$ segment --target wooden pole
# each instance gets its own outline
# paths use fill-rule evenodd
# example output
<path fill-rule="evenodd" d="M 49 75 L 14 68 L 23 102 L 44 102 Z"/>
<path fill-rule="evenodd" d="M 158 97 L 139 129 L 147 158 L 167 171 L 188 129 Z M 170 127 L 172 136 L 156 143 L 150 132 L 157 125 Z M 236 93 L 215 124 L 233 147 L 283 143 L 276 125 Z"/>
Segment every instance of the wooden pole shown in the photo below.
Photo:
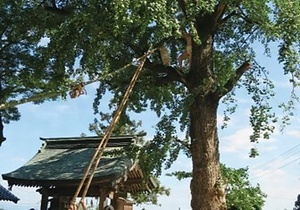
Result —
<path fill-rule="evenodd" d="M 106 199 L 106 191 L 103 189 L 101 189 L 100 192 L 100 199 L 99 206 L 99 210 L 103 210 L 106 205 L 106 201 L 105 203 Z"/>
<path fill-rule="evenodd" d="M 47 210 L 48 204 L 48 193 L 46 189 L 44 188 L 43 187 L 40 191 L 41 195 L 42 193 L 42 198 L 40 208 L 40 210 Z"/>
<path fill-rule="evenodd" d="M 83 199 L 84 199 L 87 193 L 92 180 L 101 158 L 110 136 L 126 104 L 130 94 L 136 82 L 146 60 L 148 55 L 149 55 L 154 51 L 149 51 L 143 56 L 142 57 L 143 59 L 139 65 L 127 89 L 119 106 L 116 111 L 116 113 L 113 118 L 112 121 L 103 137 L 98 146 L 87 168 L 77 189 L 70 204 L 70 206 L 69 210 L 72 210 L 75 206 L 76 199 L 78 196 L 85 182 L 85 187 L 83 192 L 81 196 L 81 200 L 78 205 L 78 207 L 80 207 Z"/>

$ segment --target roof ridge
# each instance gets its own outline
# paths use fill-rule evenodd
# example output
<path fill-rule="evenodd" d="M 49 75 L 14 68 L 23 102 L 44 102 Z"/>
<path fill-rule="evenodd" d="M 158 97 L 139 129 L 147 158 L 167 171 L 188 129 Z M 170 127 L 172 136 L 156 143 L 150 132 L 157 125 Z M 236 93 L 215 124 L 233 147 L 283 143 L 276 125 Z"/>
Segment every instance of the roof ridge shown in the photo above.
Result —
<path fill-rule="evenodd" d="M 71 140 L 85 140 L 83 139 L 90 140 L 100 140 L 104 137 L 102 136 L 85 136 L 83 137 L 80 136 L 76 137 L 40 137 L 40 140 L 47 141 L 56 141 Z M 127 139 L 132 138 L 138 139 L 136 138 L 141 137 L 145 135 L 115 135 L 117 136 L 112 136 L 108 139 L 113 140 Z"/>

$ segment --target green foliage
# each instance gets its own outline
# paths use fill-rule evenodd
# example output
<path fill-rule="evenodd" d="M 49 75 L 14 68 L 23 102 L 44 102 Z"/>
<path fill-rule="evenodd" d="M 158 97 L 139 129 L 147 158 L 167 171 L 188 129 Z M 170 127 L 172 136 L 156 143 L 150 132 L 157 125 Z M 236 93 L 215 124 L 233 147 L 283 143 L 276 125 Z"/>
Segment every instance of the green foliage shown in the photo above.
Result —
<path fill-rule="evenodd" d="M 146 52 L 150 45 L 159 46 L 165 43 L 172 55 L 171 65 L 176 65 L 179 52 L 184 48 L 184 43 L 180 37 L 181 30 L 191 30 L 195 40 L 200 38 L 197 30 L 196 19 L 211 14 L 216 8 L 216 4 L 227 4 L 227 8 L 223 14 L 224 22 L 214 33 L 214 67 L 215 89 L 223 88 L 229 78 L 233 78 L 237 67 L 248 58 L 253 62 L 252 68 L 241 81 L 236 83 L 236 87 L 246 87 L 254 102 L 251 109 L 254 114 L 250 120 L 254 131 L 250 141 L 256 141 L 260 138 L 268 138 L 274 129 L 272 124 L 277 120 L 267 101 L 273 94 L 273 85 L 267 76 L 267 70 L 255 63 L 255 53 L 252 45 L 260 42 L 265 46 L 266 52 L 269 52 L 268 44 L 275 41 L 279 44 L 279 55 L 278 60 L 284 65 L 284 73 L 293 75 L 291 81 L 293 86 L 297 87 L 299 76 L 299 53 L 298 48 L 300 20 L 298 16 L 300 7 L 298 1 L 244 1 L 240 2 L 222 1 L 186 1 L 184 6 L 177 2 L 171 1 L 66 1 L 62 0 L 56 2 L 57 12 L 47 11 L 44 6 L 53 6 L 51 2 L 25 1 L 14 2 L 8 1 L 1 1 L 1 26 L 2 34 L 1 43 L 2 63 L 2 86 L 10 86 L 7 90 L 3 90 L 3 101 L 22 95 L 27 96 L 49 90 L 55 90 L 65 87 L 68 78 L 74 74 L 80 74 L 87 73 L 92 78 L 99 75 L 106 79 L 100 85 L 95 104 L 95 110 L 103 94 L 108 90 L 115 95 L 114 101 L 118 101 L 124 90 L 122 83 L 126 84 L 135 67 L 121 71 L 109 78 L 105 76 Z M 148 106 L 160 115 L 163 109 L 168 109 L 170 117 L 175 115 L 180 123 L 183 131 L 188 125 L 188 110 L 187 89 L 180 83 L 168 84 L 167 88 L 153 85 L 168 74 L 167 70 L 160 71 L 161 67 L 157 52 L 148 58 L 152 63 L 157 64 L 157 73 L 147 70 L 141 79 L 141 87 L 134 95 L 128 108 L 134 111 L 141 112 Z M 79 62 L 81 68 L 75 69 L 75 62 Z M 49 40 L 49 43 L 41 44 L 41 40 Z M 293 106 L 280 106 L 290 110 Z M 298 98 L 292 96 L 291 104 Z M 285 117 L 283 122 L 289 119 Z M 228 111 L 233 112 L 233 108 Z"/>
<path fill-rule="evenodd" d="M 187 178 L 191 178 L 192 176 L 192 172 L 180 171 L 176 171 L 171 173 L 165 174 L 168 176 L 174 176 L 179 180 L 181 180 Z"/>
<path fill-rule="evenodd" d="M 226 186 L 226 201 L 228 209 L 240 209 L 247 210 L 258 209 L 256 210 L 262 209 L 266 195 L 261 190 L 259 185 L 252 186 L 249 180 L 248 169 L 244 168 L 236 169 L 227 167 L 223 164 L 221 164 L 221 170 L 222 178 Z M 181 171 L 177 171 L 166 175 L 171 176 L 175 176 L 179 180 L 186 178 L 191 178 L 193 173 L 189 172 Z"/>
<path fill-rule="evenodd" d="M 44 53 L 46 43 L 45 34 L 46 26 L 38 19 L 42 19 L 41 13 L 37 10 L 32 8 L 33 4 L 27 1 L 9 1 L 5 0 L 0 2 L 0 30 L 1 34 L 0 39 L 0 50 L 1 54 L 0 59 L 0 105 L 4 104 L 8 104 L 16 100 L 27 98 L 38 95 L 43 95 L 58 91 L 65 87 L 66 75 L 59 73 L 49 65 L 49 61 Z M 7 124 L 11 121 L 15 121 L 20 119 L 20 113 L 16 107 L 11 107 L 0 111 L 0 121 Z M 35 102 L 38 103 L 50 98 L 41 97 Z M 56 94 L 49 99 L 57 98 Z M 46 19 L 44 24 L 49 24 Z"/>
<path fill-rule="evenodd" d="M 170 168 L 173 162 L 176 161 L 179 153 L 182 149 L 188 153 L 188 141 L 182 141 L 177 137 L 176 133 L 175 128 L 172 124 L 172 119 L 166 118 L 168 117 L 163 116 L 161 121 L 158 123 L 156 133 L 153 138 L 149 141 L 145 143 L 141 150 L 139 154 L 139 160 L 141 164 L 142 169 L 147 174 L 151 174 L 156 176 L 160 176 L 162 172 L 162 168 L 166 169 Z"/>
<path fill-rule="evenodd" d="M 130 119 L 130 112 L 139 113 L 149 109 L 155 112 L 160 119 L 156 128 L 156 133 L 152 140 L 146 143 L 141 152 L 141 161 L 146 172 L 161 175 L 162 166 L 168 169 L 182 151 L 190 157 L 190 137 L 196 134 L 192 132 L 197 125 L 192 124 L 191 118 L 202 116 L 202 107 L 195 107 L 196 101 L 208 107 L 217 107 L 219 100 L 228 105 L 224 114 L 226 123 L 230 118 L 230 114 L 236 110 L 237 99 L 235 93 L 237 89 L 244 89 L 252 101 L 249 105 L 250 115 L 250 124 L 253 130 L 250 141 L 257 142 L 261 139 L 268 139 L 274 130 L 278 122 L 282 122 L 283 127 L 288 124 L 298 98 L 295 91 L 299 85 L 300 75 L 299 45 L 300 35 L 300 2 L 296 0 L 283 1 L 279 0 L 253 0 L 241 1 L 219 0 L 178 1 L 156 0 L 116 0 L 106 1 L 100 0 L 12 1 L 5 0 L 0 3 L 1 15 L 0 21 L 1 39 L 0 75 L 1 91 L 1 102 L 4 103 L 18 97 L 23 97 L 66 89 L 71 79 L 86 75 L 92 79 L 99 78 L 100 82 L 93 106 L 95 114 L 99 114 L 102 120 L 109 120 L 111 115 L 101 112 L 99 106 L 104 94 L 109 93 L 113 95 L 109 105 L 113 110 L 119 103 L 138 63 L 136 59 L 145 54 L 150 47 L 157 48 L 165 45 L 170 55 L 170 65 L 164 65 L 158 49 L 146 58 L 145 67 L 131 96 L 126 110 L 120 119 L 116 133 L 133 132 L 138 124 Z M 278 44 L 278 60 L 283 66 L 283 74 L 289 74 L 292 88 L 291 97 L 287 102 L 283 101 L 279 106 L 285 114 L 281 119 L 277 116 L 270 101 L 275 95 L 274 84 L 269 77 L 269 70 L 257 63 L 255 49 L 257 45 L 263 46 L 267 55 L 271 56 L 270 44 Z M 184 65 L 182 69 L 178 68 L 178 56 L 186 49 L 186 41 L 180 36 L 183 31 L 189 32 L 193 39 L 191 66 Z M 20 118 L 16 108 L 0 112 L 7 120 Z M 107 125 L 106 121 L 100 122 L 96 120 L 91 129 L 101 134 Z M 186 140 L 179 140 L 176 126 L 179 122 L 181 131 L 186 132 Z M 258 155 L 253 147 L 250 156 Z M 200 139 L 199 144 L 204 143 L 210 139 Z M 207 132 L 200 128 L 203 133 L 216 133 L 211 131 Z M 200 116 L 190 116 L 198 112 Z M 49 40 L 43 44 L 41 40 Z M 123 126 L 130 126 L 129 130 Z M 251 66 L 244 65 L 249 62 Z"/>
<path fill-rule="evenodd" d="M 251 186 L 249 179 L 248 170 L 247 168 L 233 169 L 235 168 L 229 168 L 222 164 L 221 165 L 221 171 L 223 179 L 227 185 L 226 190 L 226 198 L 227 206 L 230 210 L 231 207 L 237 207 L 237 209 L 243 209 L 247 210 L 258 209 L 262 209 L 266 195 L 261 190 L 259 185 Z"/>
<path fill-rule="evenodd" d="M 150 191 L 146 192 L 141 192 L 131 195 L 131 198 L 137 203 L 135 204 L 147 203 L 152 204 L 159 205 L 158 201 L 157 199 L 159 195 L 167 195 L 167 197 L 170 193 L 170 190 L 162 186 L 160 186 L 160 182 L 156 179 L 153 178 L 154 180 L 158 185 L 157 187 Z"/>
<path fill-rule="evenodd" d="M 273 131 L 277 119 L 268 101 L 274 94 L 273 90 L 274 84 L 268 79 L 268 71 L 255 62 L 255 52 L 252 45 L 260 42 L 265 46 L 266 52 L 269 52 L 268 43 L 275 41 L 279 43 L 279 61 L 284 64 L 284 72 L 292 75 L 292 84 L 297 87 L 299 64 L 299 57 L 297 49 L 297 43 L 299 39 L 299 33 L 295 33 L 299 27 L 299 19 L 297 15 L 299 10 L 299 4 L 296 0 L 285 3 L 278 1 L 245 1 L 241 2 L 221 1 L 186 1 L 183 7 L 180 2 L 168 1 L 69 1 L 61 0 L 56 2 L 60 13 L 43 10 L 43 5 L 52 6 L 50 2 L 44 1 L 43 3 L 32 1 L 23 5 L 14 5 L 19 11 L 23 11 L 30 20 L 40 18 L 45 19 L 43 23 L 36 21 L 28 27 L 34 28 L 35 36 L 31 37 L 32 51 L 34 45 L 38 54 L 34 55 L 36 65 L 34 77 L 36 82 L 45 81 L 38 78 L 51 77 L 58 87 L 63 86 L 66 78 L 74 74 L 88 74 L 91 78 L 101 76 L 102 80 L 94 103 L 95 113 L 98 113 L 98 106 L 103 95 L 109 91 L 115 96 L 111 101 L 112 105 L 118 103 L 124 92 L 124 87 L 128 82 L 134 70 L 135 66 L 116 72 L 112 77 L 108 75 L 139 57 L 149 49 L 150 45 L 156 46 L 166 45 L 171 55 L 172 68 L 177 65 L 177 58 L 185 43 L 180 36 L 182 29 L 191 31 L 195 40 L 199 39 L 196 22 L 196 18 L 208 15 L 215 10 L 217 4 L 228 4 L 223 16 L 225 21 L 215 32 L 214 36 L 213 69 L 215 84 L 211 87 L 226 94 L 227 90 L 224 86 L 230 78 L 235 79 L 235 69 L 246 60 L 251 60 L 252 68 L 241 81 L 236 81 L 235 87 L 240 88 L 245 87 L 253 100 L 250 123 L 253 128 L 253 134 L 249 139 L 255 142 L 262 138 L 268 138 Z M 165 86 L 157 85 L 169 75 L 169 70 L 163 69 L 157 51 L 149 57 L 149 61 L 156 65 L 156 72 L 149 65 L 143 74 L 137 88 L 132 97 L 127 109 L 137 112 L 142 112 L 148 107 L 156 112 L 159 117 L 163 114 L 179 122 L 183 131 L 189 127 L 189 104 L 197 91 L 189 90 L 180 82 L 169 83 Z M 35 47 L 42 37 L 49 38 L 49 42 L 46 46 Z M 229 114 L 235 111 L 234 105 L 225 112 L 225 119 L 230 120 Z M 226 101 L 229 105 L 235 102 L 234 95 L 232 91 Z M 12 29 L 12 36 L 20 34 L 21 27 Z M 75 62 L 80 63 L 80 68 L 74 69 Z M 282 122 L 289 123 L 286 115 Z M 32 83 L 28 88 L 40 86 Z M 67 8 L 72 11 L 62 14 Z M 290 110 L 291 106 L 280 106 Z M 3 1 L 3 7 L 10 4 Z M 291 103 L 297 98 L 293 96 Z M 48 71 L 44 71 L 44 64 Z M 27 72 L 23 76 L 28 77 Z"/>

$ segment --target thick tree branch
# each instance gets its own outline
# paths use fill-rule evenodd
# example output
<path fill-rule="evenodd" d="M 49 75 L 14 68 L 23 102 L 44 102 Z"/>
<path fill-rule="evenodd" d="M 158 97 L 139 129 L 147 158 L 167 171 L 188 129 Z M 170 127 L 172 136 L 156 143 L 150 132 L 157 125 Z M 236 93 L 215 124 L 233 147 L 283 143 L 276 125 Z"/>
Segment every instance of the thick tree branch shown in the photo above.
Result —
<path fill-rule="evenodd" d="M 161 64 L 154 64 L 148 60 L 146 60 L 145 64 L 145 68 L 146 68 L 151 71 L 151 75 L 153 75 L 156 83 L 158 84 L 156 85 L 163 85 L 167 84 L 171 82 L 177 81 L 187 85 L 186 79 L 184 73 L 179 70 L 171 66 L 165 66 Z"/>
<path fill-rule="evenodd" d="M 226 3 L 222 0 L 221 0 L 217 6 L 216 4 L 215 11 L 215 21 L 218 25 L 219 23 L 226 11 L 228 7 L 227 3 Z"/>
<path fill-rule="evenodd" d="M 190 145 L 188 141 L 180 140 L 181 139 L 176 139 L 176 143 L 177 142 L 187 149 L 189 152 L 190 148 Z"/>
<path fill-rule="evenodd" d="M 6 139 L 4 136 L 4 134 L 2 133 L 4 133 L 3 129 L 4 131 L 3 119 L 1 111 L 0 114 L 0 147 L 1 145 Z M 0 82 L 0 94 L 1 98 L 0 99 L 3 99 L 2 86 L 1 80 Z M 0 100 L 1 102 L 3 101 L 1 100 Z"/>
<path fill-rule="evenodd" d="M 212 13 L 204 12 L 206 11 L 201 12 L 197 15 L 196 22 L 197 29 L 198 33 L 199 36 L 203 30 L 207 32 L 203 32 L 205 33 L 214 33 L 219 27 L 223 22 L 222 23 L 222 19 L 228 8 L 228 4 L 226 1 L 222 0 L 220 0 L 218 4 L 214 7 L 214 12 Z M 204 41 L 206 40 L 201 40 Z"/>
<path fill-rule="evenodd" d="M 228 4 L 221 0 L 218 5 L 217 5 L 215 10 L 216 16 L 216 20 L 217 26 L 216 24 L 216 29 L 218 28 L 228 21 L 232 17 L 236 15 L 243 19 L 247 22 L 250 23 L 248 22 L 254 23 L 254 21 L 250 20 L 243 12 L 240 6 L 242 0 L 233 2 L 233 4 Z M 229 10 L 230 8 L 234 10 L 228 14 L 224 17 L 226 10 Z M 239 13 L 237 11 L 238 9 Z"/>
<path fill-rule="evenodd" d="M 167 66 L 162 64 L 158 64 L 158 63 L 155 64 L 148 59 L 145 62 L 144 67 L 149 70 L 150 70 L 150 75 L 154 77 L 154 80 L 157 85 L 165 85 L 171 82 L 177 81 L 182 83 L 186 85 L 187 84 L 185 76 L 183 72 L 171 66 Z M 136 54 L 140 56 L 145 54 L 143 50 L 140 46 L 135 45 L 131 42 L 128 40 L 124 40 L 120 42 L 131 48 Z M 164 38 L 159 42 L 154 45 L 154 49 L 159 49 L 162 46 L 167 42 L 174 38 L 173 36 L 169 37 Z M 157 50 L 158 54 L 160 52 Z"/>
<path fill-rule="evenodd" d="M 235 15 L 236 15 L 236 11 L 234 11 L 232 12 L 223 18 L 219 20 L 218 27 L 222 26 L 225 22 L 226 23 L 229 19 Z"/>
<path fill-rule="evenodd" d="M 45 5 L 43 6 L 46 11 L 47 9 L 47 11 L 63 15 L 67 15 L 71 14 L 72 10 L 71 9 L 68 5 L 62 8 L 58 8 L 56 5 L 56 1 L 54 0 L 50 1 L 52 2 L 52 4 L 50 7 L 49 5 Z"/>
<path fill-rule="evenodd" d="M 4 133 L 3 129 L 4 131 L 4 127 L 2 117 L 0 113 L 0 147 L 2 144 L 6 139 L 4 136 L 4 134 L 2 133 Z"/>
<path fill-rule="evenodd" d="M 236 13 L 237 16 L 241 18 L 249 24 L 255 24 L 259 25 L 260 24 L 259 22 L 249 18 L 247 16 L 240 7 L 238 7 L 239 11 L 239 13 Z"/>
<path fill-rule="evenodd" d="M 178 4 L 182 11 L 185 17 L 187 17 L 186 8 L 186 4 L 185 0 L 177 0 Z"/>
<path fill-rule="evenodd" d="M 171 66 L 166 66 L 162 64 L 156 63 L 151 62 L 148 58 L 145 62 L 144 67 L 149 70 L 149 74 L 153 77 L 154 77 L 154 82 L 158 85 L 165 85 L 171 82 L 177 81 L 182 83 L 186 85 L 187 84 L 186 79 L 186 78 L 183 72 Z M 113 33 L 108 30 L 107 33 L 111 34 L 110 35 L 110 36 L 114 36 L 116 40 L 118 40 L 123 44 L 133 50 L 136 55 L 141 56 L 145 55 L 145 51 L 141 46 L 143 45 L 139 45 L 133 44 L 132 40 L 128 39 L 124 39 L 120 40 L 119 37 L 115 37 Z M 172 36 L 168 37 L 166 37 L 162 39 L 152 47 L 159 53 L 158 49 L 166 43 L 175 38 Z"/>
<path fill-rule="evenodd" d="M 243 75 L 251 66 L 249 59 L 248 61 L 246 61 L 237 69 L 236 70 L 235 76 L 229 79 L 225 85 L 224 86 L 224 87 L 226 91 L 225 91 L 226 93 L 225 94 L 231 91 L 238 81 Z M 224 95 L 224 93 L 222 94 L 221 92 L 221 95 Z M 224 92 L 223 90 L 222 92 Z"/>

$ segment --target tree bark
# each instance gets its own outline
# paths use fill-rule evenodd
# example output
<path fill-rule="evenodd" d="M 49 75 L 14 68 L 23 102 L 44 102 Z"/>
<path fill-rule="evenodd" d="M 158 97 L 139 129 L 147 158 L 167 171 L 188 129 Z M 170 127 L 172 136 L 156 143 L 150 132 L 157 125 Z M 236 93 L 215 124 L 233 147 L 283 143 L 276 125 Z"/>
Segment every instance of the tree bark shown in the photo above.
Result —
<path fill-rule="evenodd" d="M 0 109 L 0 147 L 2 144 L 6 139 L 4 136 L 4 127 L 2 114 Z M 0 78 L 0 103 L 3 102 L 4 99 L 2 87 L 2 78 Z"/>
<path fill-rule="evenodd" d="M 191 66 L 188 79 L 190 93 L 194 96 L 190 108 L 190 131 L 192 164 L 193 170 L 190 188 L 191 188 L 191 206 L 193 210 L 217 210 L 226 209 L 225 204 L 225 196 L 220 185 L 219 146 L 217 127 L 217 111 L 220 98 L 215 91 L 215 80 L 213 68 L 213 29 L 208 27 L 203 27 L 198 32 L 201 42 L 200 46 L 193 42 Z M 209 16 L 204 16 L 203 18 L 198 20 L 198 23 L 203 26 L 211 26 L 214 19 Z"/>
<path fill-rule="evenodd" d="M 190 125 L 191 149 L 193 172 L 190 188 L 192 197 L 191 206 L 193 210 L 213 210 L 224 209 L 224 204 L 218 193 L 218 184 L 220 176 L 219 165 L 218 137 L 217 130 L 217 117 L 218 99 L 209 96 L 205 97 L 197 96 L 191 106 L 190 115 L 191 124 Z"/>

